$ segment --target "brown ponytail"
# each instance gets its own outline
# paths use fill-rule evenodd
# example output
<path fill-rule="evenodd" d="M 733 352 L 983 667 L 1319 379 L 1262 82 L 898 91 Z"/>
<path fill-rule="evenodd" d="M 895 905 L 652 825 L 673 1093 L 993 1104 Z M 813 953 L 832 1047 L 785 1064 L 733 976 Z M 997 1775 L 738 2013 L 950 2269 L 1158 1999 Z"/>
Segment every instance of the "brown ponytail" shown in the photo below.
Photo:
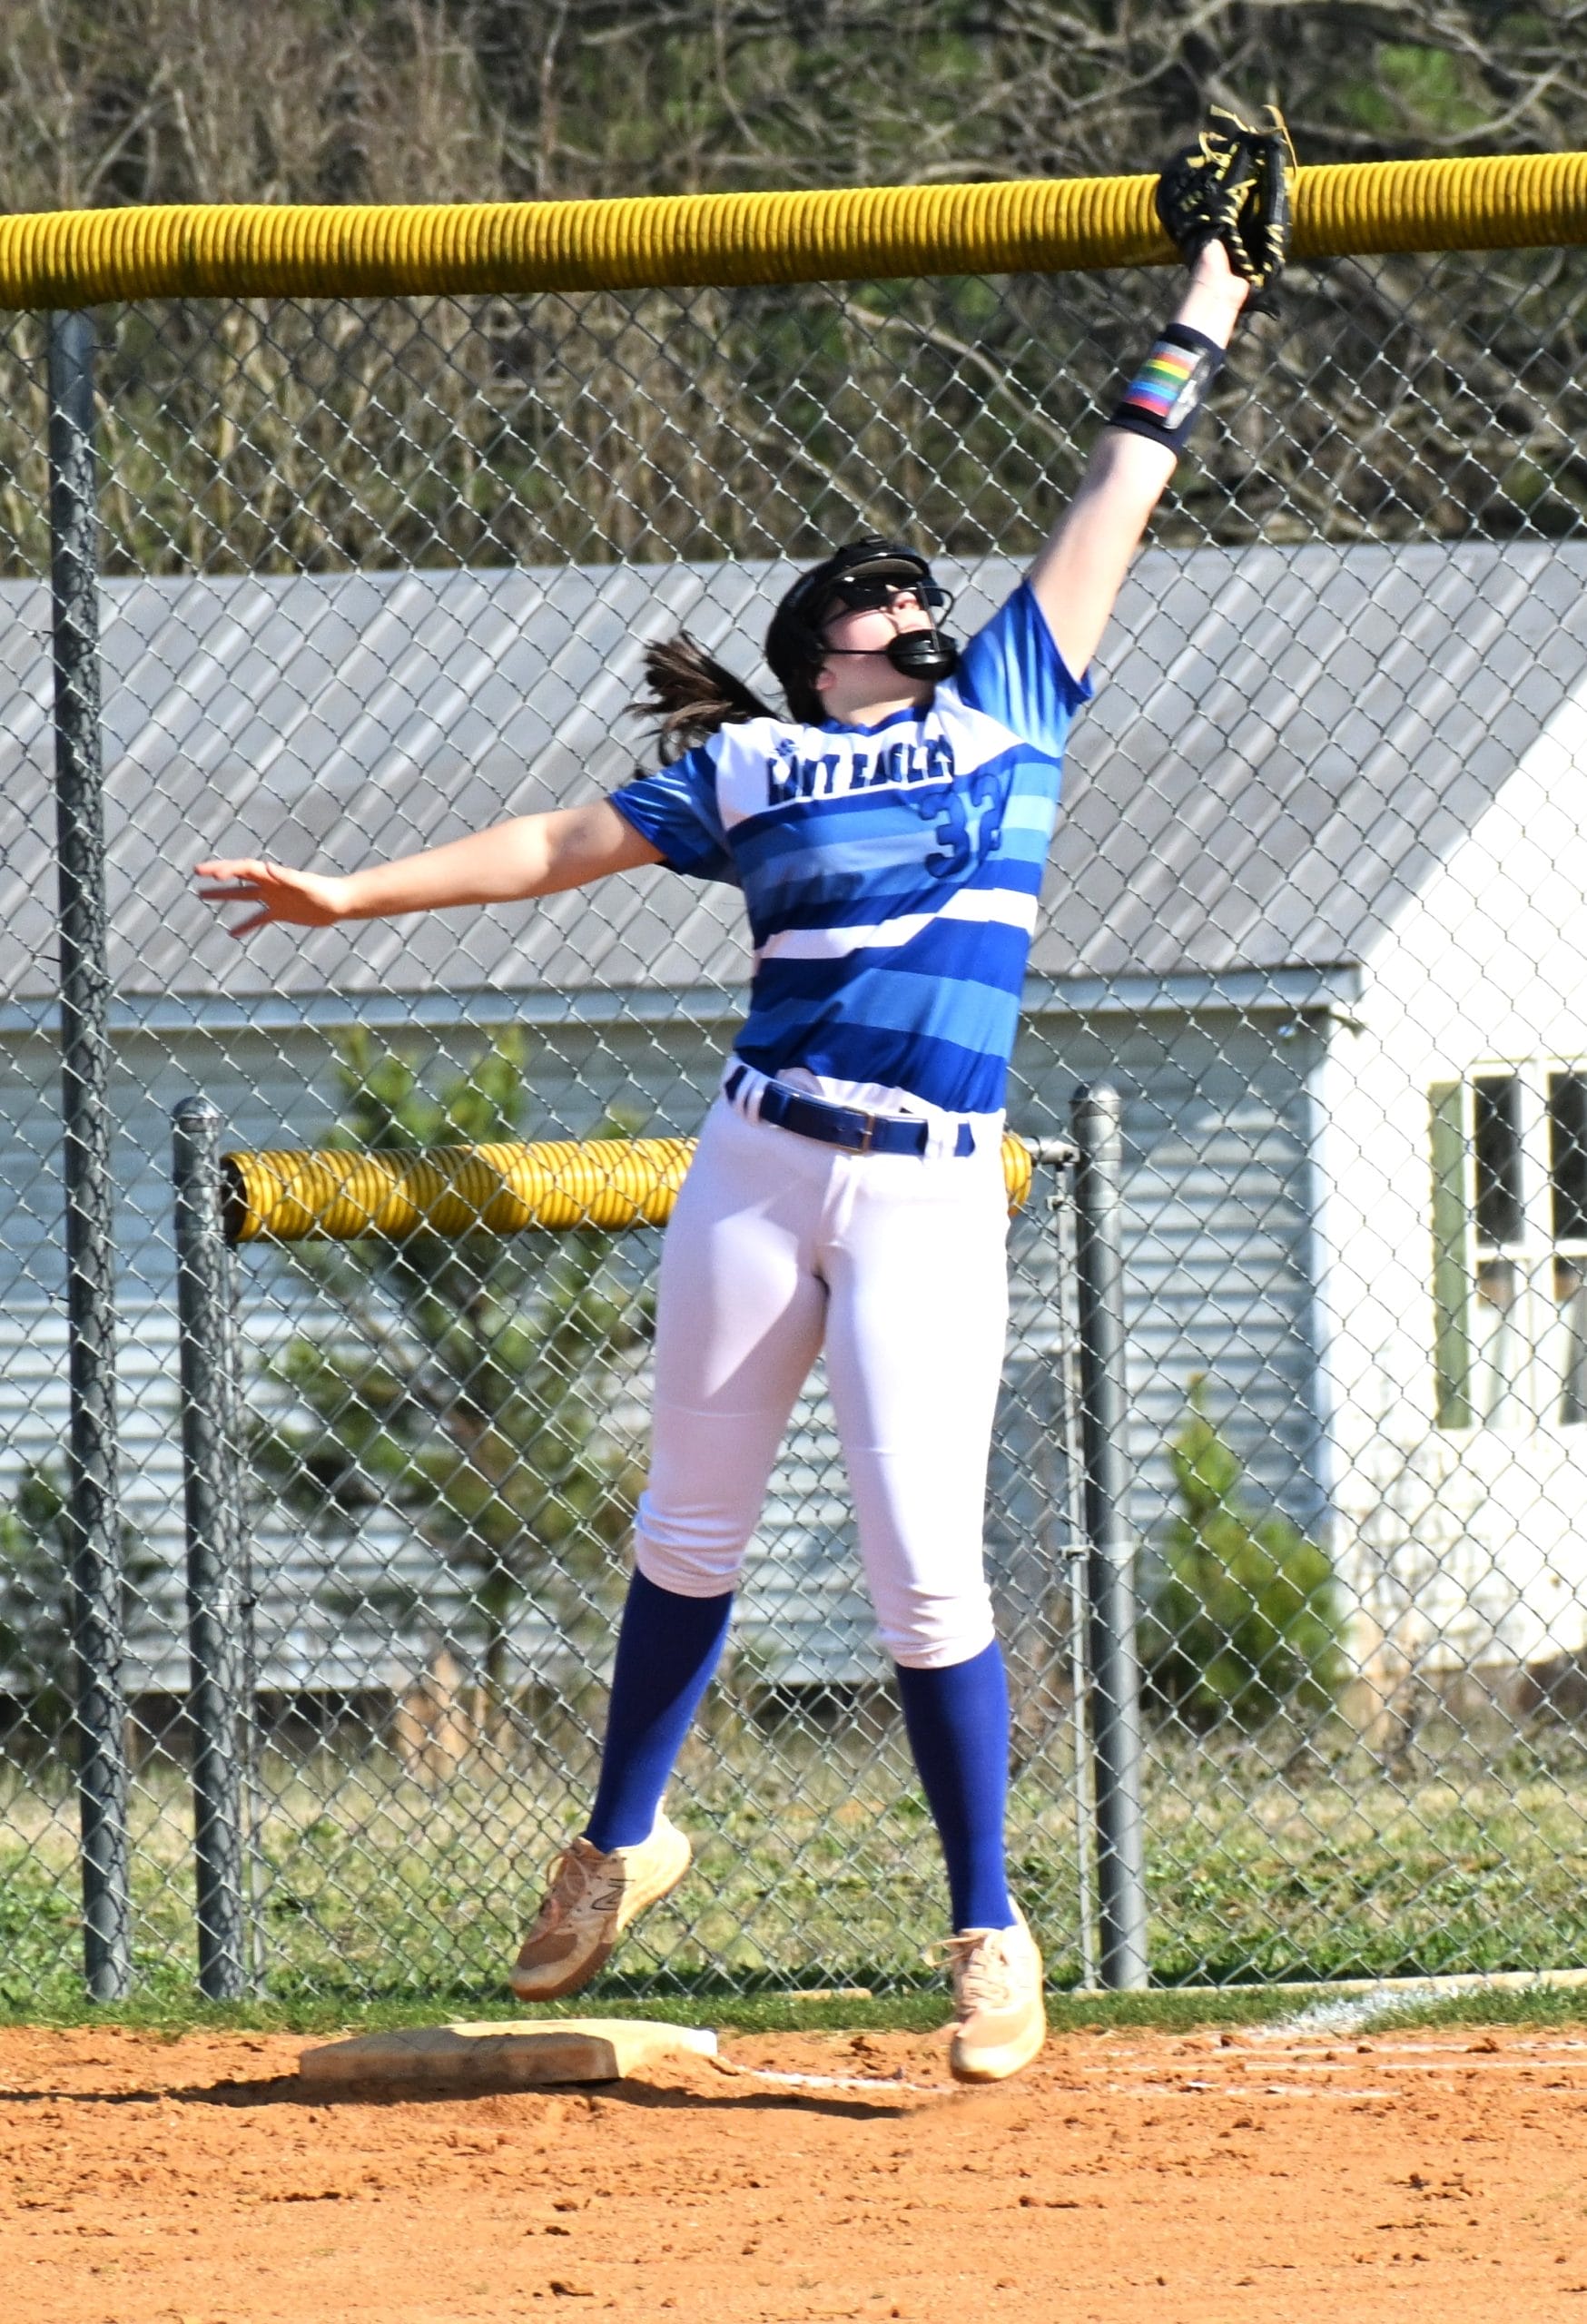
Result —
<path fill-rule="evenodd" d="M 631 704 L 632 714 L 653 722 L 663 763 L 670 761 L 708 738 L 725 724 L 774 715 L 754 692 L 682 631 L 672 638 L 646 645 L 642 661 L 650 691 Z"/>

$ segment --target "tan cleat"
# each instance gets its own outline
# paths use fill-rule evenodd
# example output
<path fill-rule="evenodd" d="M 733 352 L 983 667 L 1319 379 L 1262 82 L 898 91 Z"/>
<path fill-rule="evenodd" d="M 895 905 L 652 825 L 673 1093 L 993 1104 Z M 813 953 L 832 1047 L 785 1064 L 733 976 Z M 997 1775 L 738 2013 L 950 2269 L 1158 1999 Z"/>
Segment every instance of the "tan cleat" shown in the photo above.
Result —
<path fill-rule="evenodd" d="M 955 2021 L 949 2062 L 953 2077 L 967 2083 L 998 2081 L 1017 2073 L 1039 2054 L 1046 2037 L 1042 1958 L 1018 1906 L 1014 1927 L 968 1931 L 949 1938 L 943 1947 L 952 1979 Z"/>
<path fill-rule="evenodd" d="M 689 1866 L 692 1852 L 688 1838 L 661 1813 L 648 1839 L 636 1845 L 603 1853 L 581 1837 L 557 1859 L 540 1911 L 524 1941 L 509 1981 L 513 1992 L 520 2000 L 550 2001 L 583 1987 L 599 1972 L 633 1921 L 677 1886 Z"/>

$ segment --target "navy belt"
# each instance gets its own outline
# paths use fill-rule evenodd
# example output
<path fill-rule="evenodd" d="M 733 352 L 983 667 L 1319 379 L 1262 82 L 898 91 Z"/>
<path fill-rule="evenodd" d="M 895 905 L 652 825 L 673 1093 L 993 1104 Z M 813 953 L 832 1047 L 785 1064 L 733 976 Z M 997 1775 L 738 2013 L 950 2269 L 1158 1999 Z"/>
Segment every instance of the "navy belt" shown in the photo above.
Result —
<path fill-rule="evenodd" d="M 874 1114 L 817 1098 L 768 1079 L 763 1087 L 757 1118 L 794 1134 L 854 1152 L 923 1156 L 931 1137 L 930 1127 L 923 1119 Z M 970 1123 L 960 1123 L 953 1154 L 961 1158 L 974 1153 L 974 1137 Z M 744 1080 L 744 1068 L 741 1065 L 731 1070 L 724 1084 L 724 1094 L 731 1103 Z"/>

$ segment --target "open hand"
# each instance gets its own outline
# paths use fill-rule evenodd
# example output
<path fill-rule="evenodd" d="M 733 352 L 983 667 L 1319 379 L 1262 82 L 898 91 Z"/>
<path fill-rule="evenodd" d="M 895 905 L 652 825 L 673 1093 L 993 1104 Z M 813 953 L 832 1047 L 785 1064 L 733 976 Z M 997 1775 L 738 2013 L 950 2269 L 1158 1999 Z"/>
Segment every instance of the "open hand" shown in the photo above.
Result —
<path fill-rule="evenodd" d="M 312 927 L 332 925 L 346 916 L 345 881 L 270 863 L 261 859 L 212 860 L 195 866 L 195 878 L 224 884 L 200 887 L 200 900 L 223 906 L 233 902 L 253 908 L 228 931 L 239 939 L 266 925 L 277 923 Z"/>

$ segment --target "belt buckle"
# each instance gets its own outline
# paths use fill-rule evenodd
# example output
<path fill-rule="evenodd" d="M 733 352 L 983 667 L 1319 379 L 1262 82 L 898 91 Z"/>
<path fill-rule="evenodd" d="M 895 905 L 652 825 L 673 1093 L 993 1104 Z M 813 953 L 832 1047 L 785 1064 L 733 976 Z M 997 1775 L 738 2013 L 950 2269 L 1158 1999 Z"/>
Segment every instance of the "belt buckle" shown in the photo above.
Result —
<path fill-rule="evenodd" d="M 872 1113 L 862 1113 L 861 1119 L 863 1125 L 859 1146 L 855 1150 L 862 1155 L 872 1152 L 879 1118 Z"/>

